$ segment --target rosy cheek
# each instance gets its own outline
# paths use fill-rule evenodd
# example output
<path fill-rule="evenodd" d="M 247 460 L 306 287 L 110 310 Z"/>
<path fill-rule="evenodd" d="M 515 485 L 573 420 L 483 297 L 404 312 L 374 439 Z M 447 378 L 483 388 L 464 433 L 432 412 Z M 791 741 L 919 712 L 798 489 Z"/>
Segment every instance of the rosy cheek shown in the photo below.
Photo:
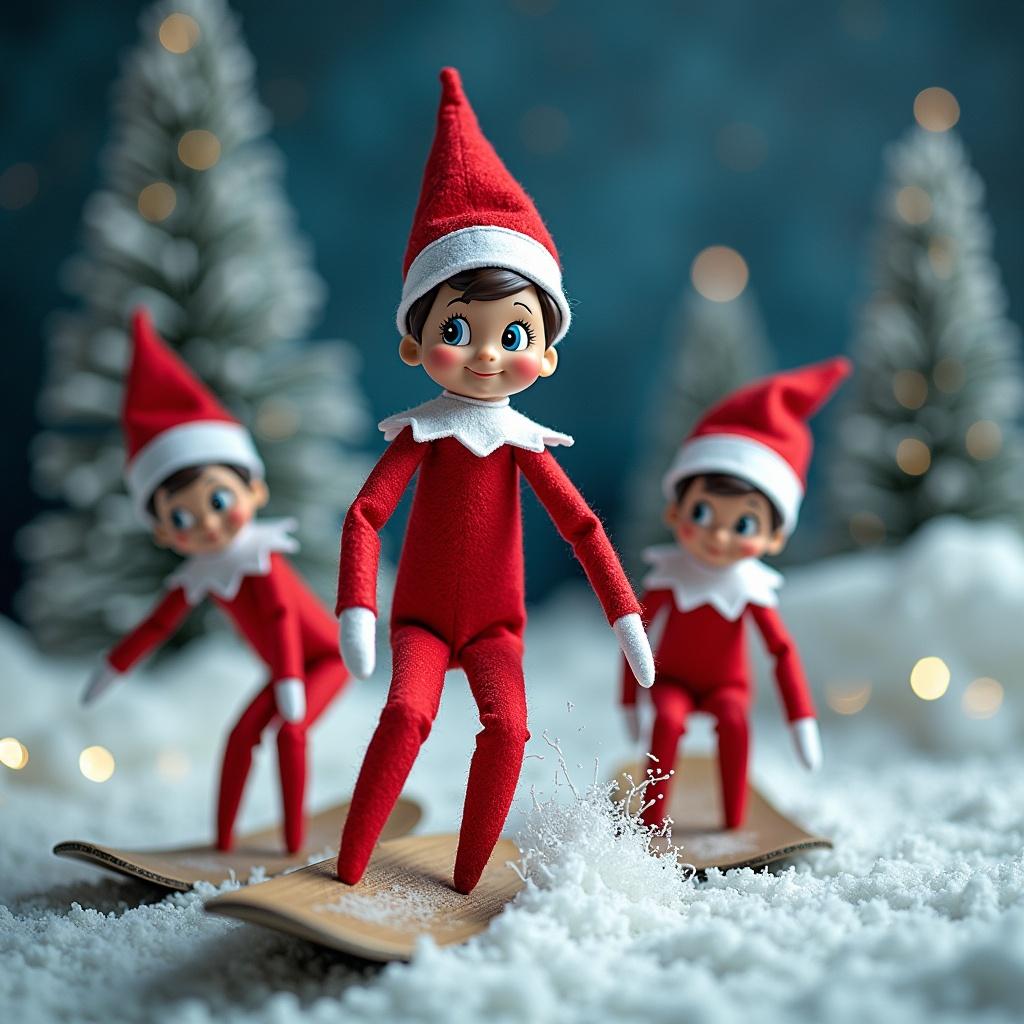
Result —
<path fill-rule="evenodd" d="M 691 540 L 696 534 L 696 526 L 691 522 L 686 521 L 679 525 L 679 535 L 686 540 Z"/>
<path fill-rule="evenodd" d="M 741 554 L 745 557 L 758 556 L 761 552 L 761 546 L 759 542 L 755 541 L 747 541 L 743 542 L 740 542 L 739 547 Z"/>
<path fill-rule="evenodd" d="M 175 542 L 178 546 L 187 546 L 191 537 L 187 532 L 179 531 L 174 534 Z"/>
<path fill-rule="evenodd" d="M 539 367 L 535 359 L 531 356 L 513 356 L 508 358 L 504 367 L 515 382 L 519 384 L 531 384 L 536 381 L 539 376 Z"/>
<path fill-rule="evenodd" d="M 438 345 L 428 351 L 426 357 L 426 362 L 431 369 L 442 371 L 449 370 L 457 367 L 463 362 L 462 355 L 455 346 Z"/>
<path fill-rule="evenodd" d="M 230 525 L 236 528 L 243 526 L 248 520 L 248 515 L 245 510 L 235 505 L 228 513 L 228 520 Z"/>

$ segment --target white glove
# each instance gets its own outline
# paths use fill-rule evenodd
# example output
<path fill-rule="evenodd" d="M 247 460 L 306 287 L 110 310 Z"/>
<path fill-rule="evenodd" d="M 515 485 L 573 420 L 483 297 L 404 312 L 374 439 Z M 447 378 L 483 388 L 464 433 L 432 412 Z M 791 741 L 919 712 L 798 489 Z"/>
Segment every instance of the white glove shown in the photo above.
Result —
<path fill-rule="evenodd" d="M 823 754 L 819 727 L 815 717 L 805 717 L 791 722 L 791 729 L 798 758 L 809 771 L 817 771 L 821 766 L 823 759 Z"/>
<path fill-rule="evenodd" d="M 107 689 L 122 678 L 122 674 L 112 667 L 105 659 L 100 666 L 93 672 L 86 687 L 80 699 L 82 706 L 89 706 Z"/>
<path fill-rule="evenodd" d="M 285 721 L 291 723 L 301 722 L 306 717 L 306 701 L 305 686 L 302 680 L 294 677 L 279 679 L 274 686 L 275 703 L 278 712 Z"/>
<path fill-rule="evenodd" d="M 357 678 L 367 678 L 373 673 L 375 665 L 375 644 L 376 616 L 370 609 L 359 606 L 343 609 L 339 621 L 339 645 L 342 658 L 349 669 Z"/>
<path fill-rule="evenodd" d="M 653 654 L 640 615 L 635 612 L 621 617 L 614 622 L 613 629 L 621 649 L 639 685 L 645 688 L 651 687 L 655 678 L 655 666 Z"/>
<path fill-rule="evenodd" d="M 634 745 L 640 742 L 640 727 L 639 710 L 636 704 L 630 705 L 624 705 L 622 709 L 626 728 L 630 740 Z"/>

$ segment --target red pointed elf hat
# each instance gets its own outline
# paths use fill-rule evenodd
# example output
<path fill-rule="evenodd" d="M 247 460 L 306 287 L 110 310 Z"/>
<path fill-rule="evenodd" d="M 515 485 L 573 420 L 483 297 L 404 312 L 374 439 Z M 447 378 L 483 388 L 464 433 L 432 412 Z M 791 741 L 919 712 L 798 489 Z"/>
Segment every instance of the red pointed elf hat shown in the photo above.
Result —
<path fill-rule="evenodd" d="M 493 267 L 515 271 L 545 290 L 557 304 L 562 316 L 561 328 L 551 344 L 561 341 L 569 326 L 571 314 L 564 292 L 557 249 L 532 200 L 509 172 L 483 134 L 464 92 L 458 70 L 444 67 L 440 74 L 442 93 L 435 136 L 426 166 L 403 267 L 404 285 L 396 320 L 400 335 L 408 332 L 407 315 L 413 302 L 454 275 L 466 270 Z"/>
<path fill-rule="evenodd" d="M 841 356 L 760 379 L 734 392 L 709 409 L 693 429 L 663 479 L 663 491 L 667 499 L 674 500 L 676 483 L 690 476 L 712 473 L 725 473 L 745 479 L 763 492 L 779 510 L 787 534 L 795 527 L 806 487 L 806 478 L 814 443 L 807 422 L 851 372 L 851 363 Z"/>
<path fill-rule="evenodd" d="M 265 470 L 248 431 L 230 415 L 188 367 L 159 337 L 146 310 L 140 307 L 133 316 L 133 353 L 124 393 L 122 419 L 127 455 L 125 478 L 134 506 L 141 517 L 148 522 L 146 505 L 157 487 L 173 473 L 188 467 L 219 463 L 242 466 L 260 477 Z"/>

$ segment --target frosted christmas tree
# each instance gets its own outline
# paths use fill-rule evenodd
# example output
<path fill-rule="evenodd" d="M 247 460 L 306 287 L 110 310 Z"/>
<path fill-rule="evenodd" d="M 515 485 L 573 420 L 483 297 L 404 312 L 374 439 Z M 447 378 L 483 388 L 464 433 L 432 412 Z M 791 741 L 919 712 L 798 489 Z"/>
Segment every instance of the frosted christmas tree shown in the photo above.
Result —
<path fill-rule="evenodd" d="M 142 16 L 142 43 L 129 55 L 114 94 L 115 126 L 103 162 L 104 183 L 84 208 L 84 251 L 67 267 L 66 289 L 82 301 L 78 311 L 54 315 L 49 328 L 49 374 L 39 406 L 46 427 L 31 451 L 38 493 L 64 506 L 40 515 L 18 538 L 28 571 L 19 606 L 43 647 L 68 652 L 98 650 L 139 619 L 178 560 L 155 546 L 134 518 L 121 479 L 124 458 L 118 421 L 130 310 L 141 302 L 149 307 L 159 330 L 254 435 L 265 462 L 272 498 L 267 515 L 297 515 L 302 548 L 295 564 L 324 598 L 333 595 L 339 521 L 365 475 L 366 465 L 351 449 L 366 426 L 366 408 L 356 382 L 357 355 L 343 343 L 298 345 L 324 301 L 324 289 L 282 190 L 282 157 L 266 136 L 269 118 L 255 96 L 253 60 L 239 33 L 237 21 L 222 0 L 180 0 L 155 5 Z"/>
<path fill-rule="evenodd" d="M 663 523 L 664 502 L 660 482 L 684 437 L 705 410 L 724 395 L 772 368 L 769 347 L 756 302 L 748 291 L 728 301 L 714 301 L 688 289 L 681 308 L 668 357 L 669 364 L 651 398 L 638 462 L 628 484 L 622 550 L 628 568 L 636 579 L 647 567 L 640 554 L 645 547 L 665 542 L 667 527 Z"/>
<path fill-rule="evenodd" d="M 1019 521 L 1024 498 L 1021 438 L 1016 423 L 1024 398 L 1018 331 L 1006 318 L 1007 301 L 992 254 L 992 227 L 983 209 L 983 185 L 955 134 L 914 129 L 887 154 L 888 180 L 884 189 L 876 252 L 875 291 L 864 312 L 853 355 L 858 369 L 840 426 L 838 451 L 831 461 L 833 495 L 841 537 L 861 544 L 905 538 L 930 518 L 950 513 L 975 518 L 1005 517 Z"/>

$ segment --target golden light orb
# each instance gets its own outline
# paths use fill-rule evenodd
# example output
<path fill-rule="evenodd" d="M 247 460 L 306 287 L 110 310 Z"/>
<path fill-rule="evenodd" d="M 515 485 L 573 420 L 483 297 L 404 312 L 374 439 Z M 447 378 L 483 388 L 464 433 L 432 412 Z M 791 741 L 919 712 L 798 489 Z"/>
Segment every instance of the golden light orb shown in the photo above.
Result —
<path fill-rule="evenodd" d="M 191 169 L 199 171 L 204 171 L 209 169 L 217 163 L 221 154 L 221 146 L 218 138 L 214 133 L 204 129 L 194 129 L 184 133 L 181 137 L 178 144 L 178 155 L 181 162 Z"/>
<path fill-rule="evenodd" d="M 147 220 L 155 223 L 165 220 L 173 211 L 176 205 L 176 193 L 173 187 L 167 183 L 162 181 L 152 183 L 141 190 L 138 199 L 138 208 L 141 215 Z"/>
<path fill-rule="evenodd" d="M 921 127 L 932 132 L 944 132 L 955 126 L 960 116 L 960 107 L 954 95 L 949 91 L 940 87 L 930 87 L 919 92 L 915 98 L 913 107 L 915 119 Z"/>
<path fill-rule="evenodd" d="M 910 674 L 910 686 L 915 695 L 922 700 L 931 701 L 941 698 L 948 689 L 951 677 L 950 669 L 940 657 L 928 656 L 917 661 Z"/>
<path fill-rule="evenodd" d="M 727 302 L 736 299 L 745 289 L 749 279 L 749 272 L 746 262 L 738 252 L 730 247 L 717 245 L 703 249 L 696 257 L 691 267 L 691 279 L 694 287 L 701 296 L 714 302 Z"/>
<path fill-rule="evenodd" d="M 98 783 L 103 783 L 110 779 L 115 772 L 116 766 L 114 758 L 110 751 L 98 744 L 84 749 L 79 756 L 79 767 L 82 774 L 86 779 Z"/>
<path fill-rule="evenodd" d="M 983 461 L 995 457 L 1001 449 L 1002 443 L 1002 431 L 998 424 L 989 420 L 980 420 L 970 425 L 966 433 L 965 442 L 968 453 L 976 460 Z"/>
<path fill-rule="evenodd" d="M 5 737 L 0 740 L 0 764 L 13 770 L 22 770 L 29 762 L 29 753 L 27 747 L 14 737 Z"/>
<path fill-rule="evenodd" d="M 881 543 L 885 538 L 887 532 L 882 518 L 873 512 L 863 511 L 853 514 L 849 521 L 849 528 L 851 536 L 858 545 L 867 546 Z"/>
<path fill-rule="evenodd" d="M 905 438 L 899 442 L 896 452 L 896 462 L 900 469 L 909 476 L 920 476 L 927 472 L 931 463 L 931 453 L 929 447 L 922 441 L 916 438 Z"/>
<path fill-rule="evenodd" d="M 918 185 L 908 185 L 899 189 L 895 196 L 895 207 L 898 214 L 905 222 L 911 225 L 920 225 L 925 223 L 930 219 L 932 212 L 932 201 L 928 193 Z"/>
<path fill-rule="evenodd" d="M 965 714 L 969 717 L 976 719 L 987 719 L 992 717 L 999 711 L 1004 699 L 1004 688 L 997 680 L 987 677 L 981 677 L 972 681 L 965 690 L 962 697 L 962 707 Z"/>
<path fill-rule="evenodd" d="M 898 403 L 908 409 L 915 410 L 921 408 L 927 399 L 928 391 L 928 385 L 927 380 L 923 374 L 915 370 L 900 370 L 895 373 L 893 379 L 893 393 Z"/>
<path fill-rule="evenodd" d="M 835 712 L 842 715 L 854 715 L 863 710 L 869 702 L 872 691 L 872 684 L 868 681 L 829 684 L 826 691 L 827 705 Z"/>
<path fill-rule="evenodd" d="M 161 44 L 171 53 L 180 54 L 187 52 L 197 43 L 201 33 L 198 23 L 190 16 L 184 13 L 176 12 L 167 16 L 161 23 L 158 30 L 158 37 Z"/>
<path fill-rule="evenodd" d="M 952 275 L 955 267 L 956 253 L 956 248 L 954 240 L 947 236 L 935 236 L 928 244 L 928 260 L 935 275 L 941 280 L 948 280 Z"/>

